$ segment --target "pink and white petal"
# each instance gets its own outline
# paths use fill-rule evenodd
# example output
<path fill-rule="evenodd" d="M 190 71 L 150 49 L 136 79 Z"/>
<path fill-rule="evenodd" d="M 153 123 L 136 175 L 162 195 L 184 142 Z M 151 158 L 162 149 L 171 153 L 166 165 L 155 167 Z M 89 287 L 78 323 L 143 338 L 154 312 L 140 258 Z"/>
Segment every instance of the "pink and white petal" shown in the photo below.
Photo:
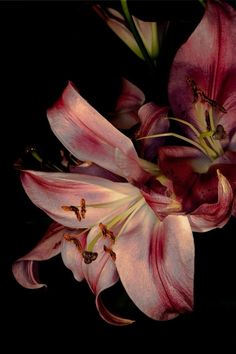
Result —
<path fill-rule="evenodd" d="M 169 128 L 169 122 L 167 118 L 168 107 L 160 107 L 155 104 L 156 103 L 150 102 L 141 107 L 138 112 L 139 120 L 140 118 L 141 125 L 137 134 L 137 138 L 167 132 Z M 149 160 L 151 160 L 157 156 L 157 150 L 159 146 L 163 145 L 165 139 L 163 138 L 157 139 L 146 139 L 139 141 L 142 145 L 142 152 L 145 157 Z"/>
<path fill-rule="evenodd" d="M 64 91 L 62 96 L 58 102 L 48 112 L 48 116 L 49 122 L 54 133 L 67 149 L 77 158 L 82 161 L 90 161 L 112 172 L 130 180 L 142 181 L 148 176 L 142 169 L 139 164 L 138 157 L 131 140 L 120 132 L 81 97 L 74 87 L 69 83 Z M 123 158 L 130 169 L 123 171 L 116 161 L 116 150 Z"/>
<path fill-rule="evenodd" d="M 49 259 L 59 254 L 61 250 L 61 243 L 66 230 L 63 226 L 56 223 L 52 223 L 44 236 L 41 241 L 37 244 L 35 248 L 23 257 L 19 258 L 12 266 L 13 275 L 19 284 L 26 288 L 33 289 L 40 288 L 46 286 L 38 281 L 37 268 L 37 262 Z"/>
<path fill-rule="evenodd" d="M 96 243 L 93 249 L 98 255 L 96 260 L 89 264 L 83 263 L 82 267 L 86 279 L 91 289 L 96 296 L 96 305 L 100 315 L 105 321 L 114 325 L 128 325 L 134 321 L 127 319 L 119 317 L 113 314 L 107 309 L 102 301 L 101 296 L 102 292 L 107 289 L 114 285 L 119 279 L 114 260 L 112 260 L 110 254 L 104 251 L 104 245 L 110 248 L 112 247 L 112 242 L 109 240 L 101 237 Z M 94 227 L 89 233 L 87 241 L 87 246 L 91 240 L 92 241 L 99 231 L 98 227 Z"/>
<path fill-rule="evenodd" d="M 70 166 L 70 172 L 80 174 L 90 175 L 104 178 L 114 182 L 125 182 L 125 180 L 121 177 L 93 163 L 88 162 L 88 163 L 85 162 L 80 165 L 74 166 Z"/>
<path fill-rule="evenodd" d="M 122 234 L 116 242 L 114 248 L 116 255 L 116 265 L 118 273 L 125 289 L 132 300 L 144 313 L 154 319 L 161 320 L 167 320 L 175 317 L 180 313 L 192 310 L 193 300 L 194 247 L 192 232 L 187 217 L 183 216 L 169 216 L 165 218 L 163 222 L 160 222 L 152 211 L 147 205 L 143 205 L 126 226 Z"/>
<path fill-rule="evenodd" d="M 169 85 L 169 99 L 173 110 L 176 116 L 187 120 L 193 123 L 197 129 L 200 127 L 200 120 L 196 118 L 196 114 L 193 103 L 193 93 L 191 88 L 186 79 L 189 78 L 195 81 L 196 85 L 203 90 L 208 97 L 215 100 L 227 110 L 227 113 L 219 112 L 218 122 L 223 125 L 228 135 L 234 127 L 234 119 L 236 112 L 236 98 L 235 89 L 236 67 L 235 61 L 236 49 L 236 11 L 229 5 L 224 2 L 208 1 L 204 16 L 200 23 L 184 45 L 181 46 L 176 55 L 171 69 Z M 202 120 L 205 116 L 203 111 Z"/>
<path fill-rule="evenodd" d="M 217 171 L 218 179 L 218 199 L 216 203 L 204 203 L 201 205 L 193 212 L 188 217 L 193 231 L 200 232 L 205 232 L 215 228 L 222 227 L 226 224 L 229 219 L 231 215 L 232 210 L 233 198 L 234 197 L 232 189 L 228 180 L 221 174 L 219 170 Z"/>
<path fill-rule="evenodd" d="M 123 78 L 122 82 L 121 91 L 120 95 L 117 101 L 115 106 L 115 110 L 111 117 L 110 122 L 118 129 L 129 129 L 138 123 L 139 123 L 139 118 L 137 113 L 139 108 L 141 107 L 145 100 L 144 93 L 136 86 L 126 79 Z"/>
<path fill-rule="evenodd" d="M 95 224 L 108 215 L 113 215 L 117 209 L 126 208 L 129 203 L 139 195 L 139 190 L 130 184 L 126 183 L 117 183 L 98 177 L 83 175 L 79 175 L 72 173 L 53 173 L 30 171 L 23 171 L 21 177 L 23 186 L 27 194 L 34 204 L 40 208 L 56 221 L 65 226 L 78 229 L 90 227 Z M 62 206 L 74 206 L 80 208 L 81 199 L 85 199 L 86 207 L 87 211 L 84 219 L 79 222 L 75 212 L 65 210 Z"/>
<path fill-rule="evenodd" d="M 74 276 L 74 277 L 77 281 L 81 281 L 84 279 L 84 275 L 82 267 L 83 258 L 81 253 L 78 249 L 73 241 L 69 241 L 64 238 L 63 243 L 62 241 L 61 253 L 62 259 L 66 267 L 71 270 Z M 72 230 L 68 230 L 67 235 L 69 235 L 69 237 L 73 238 L 73 237 L 79 241 L 81 245 L 81 248 L 84 249 L 86 244 L 87 232 L 82 230 L 78 230 L 74 231 Z"/>

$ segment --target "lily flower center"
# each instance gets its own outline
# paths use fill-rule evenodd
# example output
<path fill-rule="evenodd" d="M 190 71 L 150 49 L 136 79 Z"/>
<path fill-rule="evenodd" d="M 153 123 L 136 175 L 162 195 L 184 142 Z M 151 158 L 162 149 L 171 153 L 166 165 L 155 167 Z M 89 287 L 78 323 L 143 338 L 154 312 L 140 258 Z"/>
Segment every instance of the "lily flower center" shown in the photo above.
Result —
<path fill-rule="evenodd" d="M 165 119 L 176 121 L 186 126 L 191 132 L 191 138 L 185 136 L 174 132 L 170 132 L 146 136 L 142 137 L 137 140 L 172 136 L 182 140 L 194 146 L 204 153 L 211 161 L 213 161 L 224 154 L 224 152 L 221 141 L 227 138 L 227 135 L 222 125 L 215 123 L 218 112 L 227 113 L 226 109 L 216 101 L 208 97 L 204 91 L 196 85 L 195 81 L 187 77 L 187 82 L 191 87 L 193 95 L 193 111 L 195 116 L 196 126 L 195 126 L 187 120 L 175 117 L 168 117 Z"/>
<path fill-rule="evenodd" d="M 116 259 L 116 253 L 111 249 L 119 237 L 140 208 L 144 206 L 146 202 L 141 194 L 135 198 L 131 197 L 126 197 L 114 203 L 115 208 L 113 214 L 98 221 L 97 225 L 92 225 L 77 235 L 71 235 L 65 234 L 64 239 L 69 242 L 73 242 L 82 256 L 86 264 L 89 264 L 97 259 L 98 253 L 93 251 L 95 246 L 101 239 L 104 239 L 103 251 L 110 255 L 114 262 Z M 85 200 L 81 199 L 80 206 L 62 206 L 62 209 L 66 211 L 70 211 L 74 213 L 79 222 L 85 217 L 86 208 L 92 207 L 97 208 L 101 207 L 101 204 L 85 204 Z M 80 236 L 91 231 L 94 235 L 87 244 L 86 249 L 83 249 L 79 240 Z M 123 206 L 127 205 L 125 211 Z M 112 231 L 116 229 L 116 232 Z"/>

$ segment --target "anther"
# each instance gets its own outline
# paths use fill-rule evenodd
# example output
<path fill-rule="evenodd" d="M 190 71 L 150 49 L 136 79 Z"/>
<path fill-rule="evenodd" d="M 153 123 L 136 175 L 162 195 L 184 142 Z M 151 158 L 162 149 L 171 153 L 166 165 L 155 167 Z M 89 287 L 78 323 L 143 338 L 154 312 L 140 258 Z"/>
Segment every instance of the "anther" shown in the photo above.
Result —
<path fill-rule="evenodd" d="M 113 241 L 115 241 L 115 237 L 113 232 L 107 229 L 106 225 L 105 225 L 101 223 L 99 223 L 99 227 L 102 233 L 103 237 L 108 237 Z"/>
<path fill-rule="evenodd" d="M 86 264 L 89 264 L 96 260 L 98 255 L 98 253 L 96 252 L 84 251 L 82 252 L 82 256 L 84 260 L 85 265 Z"/>
<path fill-rule="evenodd" d="M 66 211 L 70 211 L 74 212 L 79 222 L 80 220 L 81 222 L 81 217 L 79 209 L 75 206 L 62 206 L 62 209 Z"/>
<path fill-rule="evenodd" d="M 225 131 L 223 126 L 219 124 L 220 125 L 217 125 L 216 129 L 213 135 L 213 138 L 216 140 L 221 140 L 225 139 L 227 135 Z"/>
<path fill-rule="evenodd" d="M 199 97 L 202 101 L 206 102 L 213 107 L 218 110 L 224 113 L 227 113 L 226 109 L 220 104 L 217 101 L 210 98 L 209 98 L 203 90 L 197 86 L 194 80 L 188 77 L 187 76 L 186 80 L 192 90 L 194 98 L 193 103 L 195 103 L 198 99 Z"/>
<path fill-rule="evenodd" d="M 211 131 L 211 129 L 210 118 L 209 113 L 206 109 L 205 114 L 205 120 L 207 127 L 207 131 Z"/>
<path fill-rule="evenodd" d="M 73 242 L 80 253 L 82 252 L 82 247 L 80 241 L 76 238 L 68 234 L 64 234 L 64 236 L 63 236 L 66 241 Z"/>
<path fill-rule="evenodd" d="M 80 203 L 81 211 L 80 210 L 82 218 L 84 219 L 85 218 L 86 210 L 86 203 L 84 198 L 82 198 Z"/>
<path fill-rule="evenodd" d="M 110 254 L 111 257 L 114 262 L 116 261 L 116 253 L 110 248 L 108 248 L 105 244 L 104 247 L 103 246 L 105 252 Z"/>

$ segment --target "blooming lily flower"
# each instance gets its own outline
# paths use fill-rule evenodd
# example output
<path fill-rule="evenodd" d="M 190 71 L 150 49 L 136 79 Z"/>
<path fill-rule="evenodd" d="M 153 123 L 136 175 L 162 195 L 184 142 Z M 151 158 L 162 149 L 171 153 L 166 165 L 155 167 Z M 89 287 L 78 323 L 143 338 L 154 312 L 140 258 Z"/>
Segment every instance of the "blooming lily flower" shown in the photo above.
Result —
<path fill-rule="evenodd" d="M 236 52 L 236 11 L 226 3 L 209 1 L 202 20 L 185 44 L 177 52 L 171 70 L 169 84 L 169 99 L 175 118 L 169 118 L 176 121 L 184 131 L 183 135 L 171 132 L 162 135 L 174 136 L 190 143 L 193 147 L 169 146 L 161 147 L 159 151 L 159 163 L 162 170 L 173 182 L 175 193 L 182 198 L 182 202 L 186 211 L 190 212 L 206 201 L 211 203 L 216 200 L 218 179 L 216 171 L 219 170 L 229 181 L 234 191 L 236 190 L 236 132 L 235 128 L 236 106 L 236 88 L 235 84 L 236 74 L 235 56 Z"/>
<path fill-rule="evenodd" d="M 142 311 L 152 318 L 162 320 L 173 318 L 180 313 L 192 310 L 193 302 L 194 245 L 188 217 L 181 214 L 181 206 L 167 188 L 158 181 L 159 171 L 152 163 L 139 158 L 130 139 L 116 129 L 81 97 L 70 83 L 60 99 L 48 112 L 48 117 L 52 130 L 70 152 L 79 160 L 90 161 L 98 166 L 99 177 L 93 174 L 22 171 L 22 182 L 25 190 L 32 201 L 58 223 L 67 229 L 58 226 L 52 230 L 51 239 L 47 236 L 32 253 L 18 261 L 13 268 L 16 277 L 22 285 L 34 287 L 32 260 L 37 259 L 49 258 L 49 254 L 54 254 L 58 239 L 63 238 L 62 254 L 64 262 L 73 272 L 76 279 L 81 280 L 84 276 L 96 296 L 97 307 L 102 317 L 114 324 L 127 324 L 131 321 L 113 316 L 100 301 L 100 293 L 120 279 L 129 296 Z M 201 223 L 203 229 L 212 226 L 211 209 L 218 209 L 222 201 L 221 213 L 227 214 L 228 206 L 223 199 L 232 200 L 232 191 L 226 179 L 219 172 L 218 201 L 214 204 L 200 206 L 192 215 L 193 221 Z M 123 182 L 117 181 L 104 174 L 107 170 L 121 178 Z M 220 215 L 219 222 L 225 215 Z M 48 247 L 46 242 L 50 242 Z"/>
<path fill-rule="evenodd" d="M 98 5 L 94 5 L 93 7 L 96 12 L 107 24 L 116 35 L 141 59 L 145 60 L 144 55 L 132 32 L 128 27 L 126 21 L 124 17 L 121 13 L 116 10 L 112 8 L 104 8 Z M 142 21 L 134 16 L 131 17 L 135 25 L 137 31 L 143 43 L 150 58 L 155 59 L 157 58 L 159 49 L 158 36 L 158 32 L 157 23 L 155 22 Z"/>

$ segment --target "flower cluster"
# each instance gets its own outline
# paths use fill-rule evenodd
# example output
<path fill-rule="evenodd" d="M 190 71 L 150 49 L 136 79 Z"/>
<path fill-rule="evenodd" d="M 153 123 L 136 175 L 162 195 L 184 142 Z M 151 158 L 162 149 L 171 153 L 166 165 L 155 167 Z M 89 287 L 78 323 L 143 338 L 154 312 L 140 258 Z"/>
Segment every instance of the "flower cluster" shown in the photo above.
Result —
<path fill-rule="evenodd" d="M 236 183 L 236 66 L 235 62 L 236 48 L 236 12 L 233 7 L 223 2 L 208 1 L 203 18 L 189 38 L 178 50 L 171 67 L 168 86 L 169 107 L 159 107 L 153 102 L 146 102 L 144 92 L 124 78 L 122 89 L 110 121 L 103 117 L 82 97 L 72 83 L 68 84 L 61 97 L 48 112 L 48 119 L 52 130 L 68 151 L 76 158 L 77 164 L 70 167 L 69 172 L 48 172 L 28 170 L 21 170 L 22 184 L 29 198 L 54 221 L 39 244 L 29 253 L 15 262 L 13 266 L 14 276 L 21 285 L 28 288 L 38 288 L 45 286 L 36 279 L 35 262 L 48 259 L 60 253 L 64 263 L 78 281 L 85 279 L 96 296 L 96 306 L 101 316 L 110 323 L 118 325 L 130 324 L 132 320 L 119 317 L 111 313 L 101 300 L 101 293 L 120 280 L 132 301 L 148 316 L 157 320 L 168 320 L 193 309 L 194 259 L 194 247 L 193 232 L 205 232 L 225 225 L 231 216 L 236 216 L 236 201 L 235 197 Z M 115 10 L 96 8 L 97 12 L 140 58 L 145 60 L 148 54 L 154 65 L 157 54 L 156 35 L 157 24 L 142 21 L 130 16 L 123 0 L 124 17 Z M 167 137 L 173 137 L 179 141 L 178 145 L 166 145 Z M 135 26 L 136 31 L 125 25 L 125 17 Z M 132 136 L 121 132 L 132 128 Z"/>

